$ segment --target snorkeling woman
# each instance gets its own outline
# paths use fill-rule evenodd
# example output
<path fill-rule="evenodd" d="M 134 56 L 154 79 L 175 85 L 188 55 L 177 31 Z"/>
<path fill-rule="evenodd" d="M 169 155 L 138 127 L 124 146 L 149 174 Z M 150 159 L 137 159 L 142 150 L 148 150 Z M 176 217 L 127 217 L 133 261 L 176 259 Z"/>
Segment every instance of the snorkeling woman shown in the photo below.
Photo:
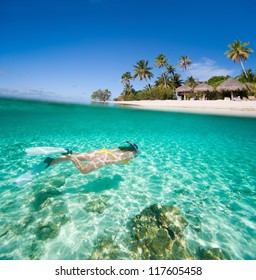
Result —
<path fill-rule="evenodd" d="M 127 164 L 131 160 L 137 156 L 138 152 L 138 146 L 130 141 L 126 141 L 128 144 L 128 146 L 122 146 L 115 149 L 108 149 L 104 148 L 99 150 L 91 151 L 93 152 L 75 153 L 73 154 L 71 150 L 68 150 L 67 154 L 66 154 L 54 159 L 49 157 L 46 158 L 44 162 L 47 164 L 47 167 L 52 166 L 61 162 L 70 161 L 74 162 L 73 163 L 82 174 L 87 174 L 106 165 L 113 164 Z M 84 164 L 83 161 L 89 162 L 86 164 Z"/>

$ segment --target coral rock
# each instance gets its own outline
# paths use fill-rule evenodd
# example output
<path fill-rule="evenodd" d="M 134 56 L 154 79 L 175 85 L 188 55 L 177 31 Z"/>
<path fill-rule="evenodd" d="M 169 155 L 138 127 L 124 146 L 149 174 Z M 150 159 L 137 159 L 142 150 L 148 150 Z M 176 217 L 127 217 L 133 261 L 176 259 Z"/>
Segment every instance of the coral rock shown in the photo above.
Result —
<path fill-rule="evenodd" d="M 136 259 L 184 259 L 188 258 L 185 247 L 181 241 L 182 236 L 182 232 L 188 224 L 177 207 L 165 205 L 160 208 L 155 204 L 145 209 L 138 215 L 130 222 L 131 235 L 132 240 L 130 246 L 131 251 L 133 251 Z"/>

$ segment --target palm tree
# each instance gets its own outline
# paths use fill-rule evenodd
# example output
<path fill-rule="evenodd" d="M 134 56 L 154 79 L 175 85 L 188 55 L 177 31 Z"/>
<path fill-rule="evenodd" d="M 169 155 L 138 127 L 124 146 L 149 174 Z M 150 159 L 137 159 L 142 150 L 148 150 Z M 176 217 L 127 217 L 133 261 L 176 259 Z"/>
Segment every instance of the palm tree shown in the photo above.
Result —
<path fill-rule="evenodd" d="M 193 89 L 198 85 L 198 80 L 196 79 L 192 76 L 190 76 L 190 78 L 189 76 L 185 82 L 185 84 L 189 86 Z"/>
<path fill-rule="evenodd" d="M 155 60 L 155 66 L 156 66 L 160 67 L 158 68 L 167 67 L 167 60 L 165 56 L 166 55 L 161 54 L 157 56 Z"/>
<path fill-rule="evenodd" d="M 173 74 L 175 75 L 171 76 L 170 80 L 171 86 L 174 90 L 175 89 L 183 84 L 183 82 L 180 75 L 178 74 Z"/>
<path fill-rule="evenodd" d="M 125 85 L 123 86 L 130 85 L 130 81 L 134 78 L 132 77 L 130 72 L 127 72 L 125 73 L 121 76 L 121 82 Z"/>
<path fill-rule="evenodd" d="M 149 84 L 145 85 L 145 87 L 143 89 L 143 90 L 148 91 L 152 89 L 151 85 Z"/>
<path fill-rule="evenodd" d="M 246 61 L 249 56 L 253 51 L 252 49 L 247 47 L 249 44 L 249 42 L 242 43 L 240 40 L 235 40 L 233 44 L 229 44 L 228 46 L 230 49 L 225 52 L 225 55 L 229 58 L 235 62 L 236 62 L 240 63 L 247 79 L 248 79 L 248 77 L 243 64 L 242 60 Z"/>
<path fill-rule="evenodd" d="M 160 77 L 159 76 L 155 82 L 155 87 L 162 88 L 171 88 L 172 86 L 171 82 L 167 74 L 168 73 L 163 73 Z"/>
<path fill-rule="evenodd" d="M 189 58 L 188 56 L 181 56 L 180 60 L 179 61 L 179 66 L 183 71 L 187 70 L 187 69 L 192 63 L 192 62 Z"/>
<path fill-rule="evenodd" d="M 166 72 L 169 74 L 170 74 L 174 75 L 176 70 L 174 67 L 175 66 L 169 65 L 168 64 Z"/>
<path fill-rule="evenodd" d="M 161 54 L 157 56 L 155 60 L 155 66 L 158 66 L 159 68 L 159 69 L 164 67 L 168 68 L 166 67 L 168 66 L 166 56 L 162 54 Z M 166 80 L 166 75 L 163 74 L 165 74 L 163 70 L 162 72 L 162 75 L 161 76 L 164 83 L 164 87 L 166 88 L 167 87 Z"/>
<path fill-rule="evenodd" d="M 135 73 L 134 78 L 136 78 L 138 77 L 140 81 L 144 79 L 147 83 L 147 79 L 150 79 L 154 77 L 153 73 L 149 71 L 153 69 L 152 67 L 148 67 L 148 61 L 143 60 L 139 60 L 135 66 L 134 64 L 134 71 Z"/>
<path fill-rule="evenodd" d="M 128 84 L 127 83 L 124 87 L 123 92 L 122 91 L 121 96 L 127 96 L 131 94 L 134 94 L 135 92 L 135 91 L 132 85 Z"/>

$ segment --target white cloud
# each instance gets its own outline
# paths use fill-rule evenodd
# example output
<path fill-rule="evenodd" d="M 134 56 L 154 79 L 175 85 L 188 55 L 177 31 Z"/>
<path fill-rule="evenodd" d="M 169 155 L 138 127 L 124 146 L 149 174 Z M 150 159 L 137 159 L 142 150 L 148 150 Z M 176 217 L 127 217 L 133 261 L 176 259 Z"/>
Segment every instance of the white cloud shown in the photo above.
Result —
<path fill-rule="evenodd" d="M 8 94 L 16 96 L 17 95 L 19 91 L 15 89 L 5 88 L 0 88 L 0 96 L 6 95 Z"/>
<path fill-rule="evenodd" d="M 46 99 L 50 99 L 56 97 L 56 94 L 53 92 L 45 91 L 42 89 L 39 90 L 35 89 L 31 89 L 24 91 L 15 89 L 7 88 L 0 88 L 0 97 L 14 97 L 27 98 Z"/>
<path fill-rule="evenodd" d="M 0 88 L 0 97 L 28 99 L 35 100 L 55 101 L 59 102 L 78 103 L 85 103 L 86 99 L 85 98 L 85 94 L 83 93 L 67 96 L 55 93 L 56 92 L 47 91 L 43 89 L 36 89 L 20 90 L 9 88 Z"/>
<path fill-rule="evenodd" d="M 201 61 L 202 62 L 194 62 L 188 70 L 188 76 L 192 76 L 191 75 L 195 78 L 199 79 L 201 81 L 205 81 L 212 77 L 213 76 L 219 76 L 224 75 L 222 76 L 230 75 L 234 74 L 234 70 L 232 70 L 226 69 L 217 65 L 215 61 L 205 57 L 203 57 Z"/>

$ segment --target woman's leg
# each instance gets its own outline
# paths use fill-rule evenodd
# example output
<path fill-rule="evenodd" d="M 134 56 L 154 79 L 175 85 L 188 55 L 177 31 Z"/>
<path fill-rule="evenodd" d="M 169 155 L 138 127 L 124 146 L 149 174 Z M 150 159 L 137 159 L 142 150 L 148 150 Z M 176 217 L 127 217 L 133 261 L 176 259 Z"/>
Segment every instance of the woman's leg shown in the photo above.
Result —
<path fill-rule="evenodd" d="M 92 158 L 94 154 L 94 152 L 90 152 L 92 153 L 84 153 L 82 154 L 76 153 L 77 154 L 73 154 L 71 155 L 75 157 L 79 160 L 86 161 L 90 161 Z M 71 160 L 70 157 L 69 153 L 68 155 L 63 155 L 57 158 L 53 159 L 50 165 L 51 166 L 57 164 L 61 162 L 63 162 Z"/>
<path fill-rule="evenodd" d="M 66 155 L 62 155 L 64 156 L 61 156 L 52 160 L 52 163 L 51 161 L 50 166 L 57 164 L 61 162 L 69 161 L 71 159 Z"/>
<path fill-rule="evenodd" d="M 88 173 L 97 169 L 104 166 L 110 163 L 107 163 L 103 160 L 99 158 L 95 157 L 93 159 L 93 157 L 95 154 L 95 152 L 92 152 L 92 153 L 85 154 L 87 153 L 81 154 L 70 154 L 61 156 L 55 159 L 54 158 L 50 165 L 51 166 L 57 164 L 61 162 L 65 162 L 71 160 L 77 168 L 82 174 L 88 174 Z M 81 160 L 85 160 L 90 161 L 88 164 L 84 164 Z"/>
<path fill-rule="evenodd" d="M 70 159 L 81 173 L 83 174 L 87 174 L 97 169 L 106 165 L 107 164 L 103 161 L 99 160 L 91 161 L 87 164 L 85 164 L 81 161 L 75 156 L 71 154 Z"/>
<path fill-rule="evenodd" d="M 93 152 L 85 153 L 80 153 L 72 154 L 72 156 L 75 156 L 78 160 L 83 161 L 90 161 L 95 158 L 96 154 L 96 151 L 91 151 Z"/>

